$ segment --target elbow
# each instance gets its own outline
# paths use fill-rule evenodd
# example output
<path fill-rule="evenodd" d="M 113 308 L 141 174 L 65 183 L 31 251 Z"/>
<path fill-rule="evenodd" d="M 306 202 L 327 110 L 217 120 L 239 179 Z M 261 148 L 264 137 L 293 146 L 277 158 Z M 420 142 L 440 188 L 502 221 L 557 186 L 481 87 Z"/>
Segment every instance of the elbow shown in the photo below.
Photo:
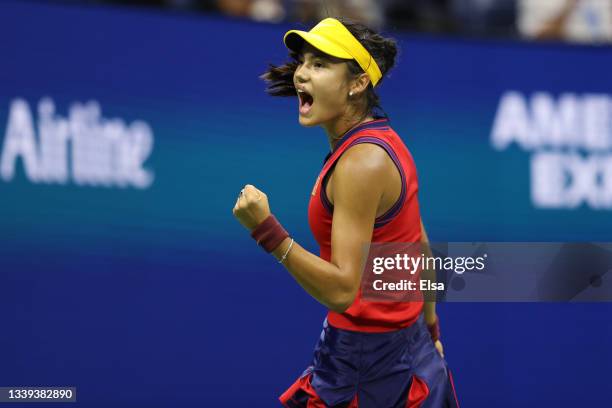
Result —
<path fill-rule="evenodd" d="M 334 312 L 341 314 L 343 313 L 350 307 L 351 303 L 335 303 L 329 305 L 329 309 Z"/>
<path fill-rule="evenodd" d="M 356 297 L 357 293 L 357 289 L 353 290 L 337 292 L 334 296 L 330 301 L 328 305 L 329 309 L 337 313 L 344 313 L 353 303 Z"/>
<path fill-rule="evenodd" d="M 326 306 L 332 311 L 338 313 L 344 313 L 354 303 L 361 285 L 361 274 L 351 269 L 349 270 L 343 270 L 338 267 L 338 273 L 333 281 L 329 282 L 328 290 L 326 298 Z"/>

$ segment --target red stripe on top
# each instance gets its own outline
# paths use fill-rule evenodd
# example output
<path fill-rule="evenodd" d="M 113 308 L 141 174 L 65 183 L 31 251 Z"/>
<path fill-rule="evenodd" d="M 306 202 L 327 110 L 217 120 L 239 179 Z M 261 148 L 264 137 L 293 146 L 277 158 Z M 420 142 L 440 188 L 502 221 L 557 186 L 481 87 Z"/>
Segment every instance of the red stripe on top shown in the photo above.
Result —
<path fill-rule="evenodd" d="M 400 173 L 403 173 L 404 193 L 400 198 L 402 203 L 396 203 L 399 209 L 393 212 L 393 216 L 385 220 L 384 224 L 374 228 L 371 241 L 376 243 L 393 242 L 420 242 L 421 236 L 419 204 L 417 197 L 418 185 L 416 169 L 412 156 L 401 139 L 389 126 L 386 119 L 363 123 L 347 132 L 327 158 L 315 184 L 309 203 L 308 216 L 310 228 L 320 248 L 320 258 L 331 262 L 331 234 L 333 215 L 333 209 L 326 208 L 322 191 L 323 182 L 328 172 L 333 170 L 335 164 L 344 152 L 352 146 L 361 142 L 377 144 L 384 148 L 393 159 L 397 166 L 401 166 Z M 328 322 L 335 327 L 348 330 L 367 332 L 382 332 L 391 331 L 407 327 L 416 321 L 423 307 L 423 302 L 370 302 L 362 299 L 360 290 L 351 306 L 344 313 L 328 312 Z"/>

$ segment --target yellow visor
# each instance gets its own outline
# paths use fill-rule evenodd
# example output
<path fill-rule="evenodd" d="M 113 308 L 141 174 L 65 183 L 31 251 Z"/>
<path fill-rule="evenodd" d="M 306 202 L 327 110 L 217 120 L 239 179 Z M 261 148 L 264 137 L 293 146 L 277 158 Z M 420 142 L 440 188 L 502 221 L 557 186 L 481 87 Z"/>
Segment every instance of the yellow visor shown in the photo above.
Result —
<path fill-rule="evenodd" d="M 369 76 L 374 87 L 380 81 L 382 74 L 375 60 L 365 48 L 350 32 L 341 22 L 333 18 L 326 18 L 320 22 L 308 32 L 299 30 L 291 30 L 286 33 L 284 37 L 284 44 L 292 51 L 299 52 L 305 40 L 307 42 L 315 48 L 326 54 L 343 59 L 354 59 L 358 64 Z"/>

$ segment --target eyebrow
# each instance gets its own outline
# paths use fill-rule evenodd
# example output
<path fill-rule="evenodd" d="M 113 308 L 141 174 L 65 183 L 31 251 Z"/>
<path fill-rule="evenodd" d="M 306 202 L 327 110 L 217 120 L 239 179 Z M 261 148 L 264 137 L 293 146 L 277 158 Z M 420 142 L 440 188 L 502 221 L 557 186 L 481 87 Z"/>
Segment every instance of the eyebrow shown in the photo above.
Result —
<path fill-rule="evenodd" d="M 314 49 L 315 50 L 307 51 L 312 54 L 314 58 L 319 58 L 331 63 L 340 61 L 339 60 L 339 59 L 333 57 L 318 50 Z M 298 55 L 298 58 L 303 58 L 304 56 L 304 52 L 300 52 Z"/>

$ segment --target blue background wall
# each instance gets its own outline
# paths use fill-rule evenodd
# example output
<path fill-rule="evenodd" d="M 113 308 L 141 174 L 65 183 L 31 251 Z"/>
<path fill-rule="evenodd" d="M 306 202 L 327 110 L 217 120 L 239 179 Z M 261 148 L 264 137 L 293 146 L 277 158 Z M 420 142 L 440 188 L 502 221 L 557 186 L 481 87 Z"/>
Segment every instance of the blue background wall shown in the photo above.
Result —
<path fill-rule="evenodd" d="M 0 181 L 0 308 L 3 320 L 0 336 L 0 386 L 71 385 L 78 387 L 79 407 L 249 406 L 270 407 L 307 365 L 325 313 L 274 261 L 258 249 L 230 213 L 238 190 L 250 182 L 269 194 L 272 210 L 302 245 L 316 252 L 306 219 L 306 204 L 321 162 L 329 148 L 322 130 L 299 128 L 295 100 L 268 98 L 258 77 L 268 62 L 283 62 L 286 52 L 280 39 L 287 27 L 220 19 L 107 8 L 80 8 L 8 1 L 0 4 L 0 130 L 6 126 L 11 100 L 23 97 L 35 112 L 41 97 L 52 97 L 59 115 L 66 116 L 72 102 L 99 101 L 103 117 L 146 121 L 154 131 L 155 147 L 145 166 L 155 173 L 155 182 L 146 190 L 31 184 L 18 161 L 16 177 L 11 182 Z M 379 90 L 387 113 L 413 154 L 419 168 L 422 215 L 433 241 L 519 241 L 612 240 L 612 213 L 581 208 L 571 211 L 534 209 L 529 198 L 529 156 L 515 148 L 502 153 L 491 150 L 489 136 L 501 94 L 507 90 L 612 93 L 612 51 L 608 48 L 574 48 L 397 35 L 402 51 L 397 67 Z M 454 372 L 459 395 L 464 407 L 567 406 L 606 406 L 612 339 L 611 304 L 440 304 L 439 308 L 447 357 Z"/>

